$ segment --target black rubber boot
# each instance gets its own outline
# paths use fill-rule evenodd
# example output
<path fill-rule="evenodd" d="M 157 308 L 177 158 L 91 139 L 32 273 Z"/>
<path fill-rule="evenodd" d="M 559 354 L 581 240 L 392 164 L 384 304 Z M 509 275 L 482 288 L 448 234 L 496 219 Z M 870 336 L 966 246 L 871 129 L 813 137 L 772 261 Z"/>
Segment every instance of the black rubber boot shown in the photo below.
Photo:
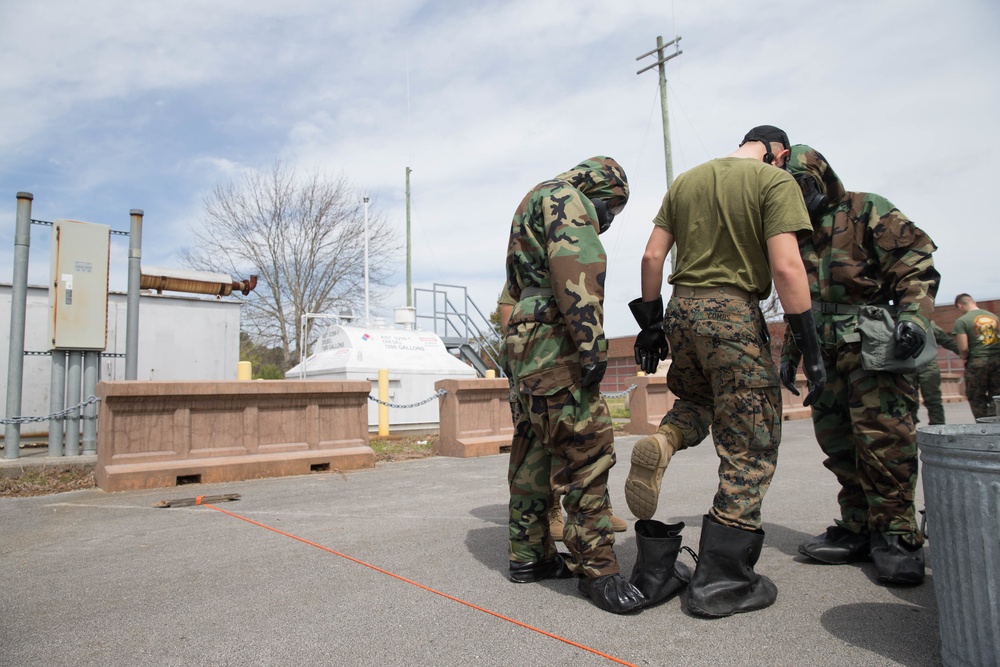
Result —
<path fill-rule="evenodd" d="M 645 604 L 645 599 L 641 592 L 619 574 L 611 574 L 591 579 L 584 577 L 579 580 L 578 589 L 593 601 L 596 606 L 606 611 L 617 614 L 625 614 L 641 610 Z"/>
<path fill-rule="evenodd" d="M 923 582 L 925 575 L 925 560 L 922 546 L 912 547 L 904 542 L 900 535 L 881 533 L 871 533 L 871 558 L 874 562 L 878 581 L 887 584 L 917 585 Z"/>
<path fill-rule="evenodd" d="M 635 525 L 637 548 L 637 557 L 630 580 L 646 599 L 646 606 L 652 606 L 665 601 L 682 590 L 691 579 L 691 572 L 688 566 L 676 561 L 682 544 L 681 532 L 685 523 L 667 524 L 654 520 L 638 520 Z"/>
<path fill-rule="evenodd" d="M 698 562 L 687 591 L 687 608 L 692 614 L 709 617 L 723 617 L 738 613 L 753 611 L 770 606 L 777 598 L 777 588 L 770 579 L 755 572 L 753 568 L 760 556 L 764 535 L 763 531 L 747 531 L 722 525 L 705 516 L 703 520 Z"/>
<path fill-rule="evenodd" d="M 557 553 L 555 557 L 547 561 L 539 562 L 524 562 L 509 561 L 509 579 L 515 583 L 531 583 L 547 579 L 565 579 L 573 576 L 567 565 L 567 559 L 572 558 L 568 554 Z"/>
<path fill-rule="evenodd" d="M 870 535 L 866 532 L 858 534 L 839 526 L 832 526 L 827 528 L 825 533 L 800 544 L 798 548 L 799 553 L 820 562 L 831 564 L 845 564 L 870 560 Z"/>

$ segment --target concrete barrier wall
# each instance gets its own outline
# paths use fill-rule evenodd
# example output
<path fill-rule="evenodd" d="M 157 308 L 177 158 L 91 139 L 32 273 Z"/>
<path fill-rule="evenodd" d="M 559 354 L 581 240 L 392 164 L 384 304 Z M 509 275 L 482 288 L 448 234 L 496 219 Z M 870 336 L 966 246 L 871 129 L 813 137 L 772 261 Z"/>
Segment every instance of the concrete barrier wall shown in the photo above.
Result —
<path fill-rule="evenodd" d="M 95 471 L 96 484 L 105 492 L 174 486 L 185 483 L 206 483 L 278 476 L 306 474 L 312 471 L 341 470 L 375 467 L 375 454 L 368 444 L 367 407 L 370 383 L 357 381 L 296 383 L 281 381 L 231 382 L 173 382 L 119 381 L 98 384 L 99 407 L 98 462 Z"/>
<path fill-rule="evenodd" d="M 509 384 L 506 378 L 486 379 L 476 378 L 459 380 L 452 379 L 435 382 L 435 389 L 448 392 L 440 399 L 440 431 L 435 453 L 439 455 L 458 457 L 472 457 L 498 454 L 501 448 L 509 448 L 514 431 L 509 404 Z"/>
<path fill-rule="evenodd" d="M 629 380 L 628 385 L 635 384 L 636 388 L 628 397 L 628 406 L 630 413 L 630 420 L 624 427 L 626 432 L 633 435 L 648 435 L 656 432 L 663 417 L 672 406 L 675 399 L 674 395 L 668 391 L 665 376 L 635 376 Z"/>

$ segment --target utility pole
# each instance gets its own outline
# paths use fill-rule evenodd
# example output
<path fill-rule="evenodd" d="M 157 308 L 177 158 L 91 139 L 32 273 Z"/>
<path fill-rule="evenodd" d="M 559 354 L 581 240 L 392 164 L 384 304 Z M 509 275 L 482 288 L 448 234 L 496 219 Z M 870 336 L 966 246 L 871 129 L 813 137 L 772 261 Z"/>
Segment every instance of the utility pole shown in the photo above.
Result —
<path fill-rule="evenodd" d="M 667 89 L 665 71 L 665 62 L 684 53 L 679 49 L 680 35 L 664 45 L 662 37 L 657 36 L 657 48 L 636 58 L 637 62 L 655 53 L 657 58 L 656 62 L 638 71 L 637 76 L 654 67 L 658 67 L 663 130 L 665 155 L 667 188 L 669 189 L 673 181 L 672 157 L 671 150 L 667 97 Z M 664 48 L 672 45 L 675 47 L 675 51 L 668 55 L 664 56 Z"/>
<path fill-rule="evenodd" d="M 412 307 L 411 265 L 411 231 L 410 198 L 410 177 L 411 169 L 407 165 L 406 170 L 406 191 L 405 195 L 406 199 L 406 289 L 407 299 L 406 303 L 407 307 Z"/>

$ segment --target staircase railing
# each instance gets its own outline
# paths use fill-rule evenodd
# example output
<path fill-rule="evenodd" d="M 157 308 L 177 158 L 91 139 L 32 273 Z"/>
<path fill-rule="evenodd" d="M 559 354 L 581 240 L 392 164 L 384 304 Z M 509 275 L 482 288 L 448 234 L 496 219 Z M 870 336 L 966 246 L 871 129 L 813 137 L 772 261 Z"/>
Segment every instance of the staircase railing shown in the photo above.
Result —
<path fill-rule="evenodd" d="M 478 365 L 470 359 L 470 363 L 482 374 L 490 367 L 497 371 L 498 376 L 504 375 L 499 361 L 501 340 L 500 334 L 490 320 L 476 304 L 463 286 L 434 283 L 431 289 L 414 288 L 414 298 L 415 316 L 418 327 L 433 331 L 440 337 L 448 349 L 454 351 L 468 359 L 470 354 L 477 355 L 482 364 Z"/>

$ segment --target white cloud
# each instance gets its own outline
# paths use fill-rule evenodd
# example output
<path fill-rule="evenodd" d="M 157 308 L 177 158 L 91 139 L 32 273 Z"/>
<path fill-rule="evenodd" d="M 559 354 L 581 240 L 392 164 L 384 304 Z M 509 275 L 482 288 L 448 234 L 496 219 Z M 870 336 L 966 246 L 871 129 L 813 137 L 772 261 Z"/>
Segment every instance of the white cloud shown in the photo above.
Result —
<path fill-rule="evenodd" d="M 993 117 L 1000 93 L 1000 48 L 992 36 L 1000 22 L 1000 9 L 986 0 L 941 5 L 929 0 L 878 3 L 754 2 L 649 3 L 631 0 L 610 4 L 558 1 L 485 3 L 390 0 L 332 4 L 318 0 L 137 4 L 116 0 L 33 2 L 12 0 L 0 6 L 0 179 L 9 204 L 0 208 L 0 237 L 12 238 L 15 191 L 33 191 L 35 218 L 82 217 L 126 228 L 130 207 L 145 209 L 144 255 L 169 266 L 211 189 L 247 168 L 268 166 L 276 160 L 349 176 L 403 231 L 405 168 L 411 166 L 414 281 L 465 284 L 482 308 L 492 310 L 503 271 L 507 231 L 514 208 L 527 188 L 594 154 L 614 155 L 629 172 L 633 200 L 604 240 L 609 255 L 607 319 L 610 336 L 634 332 L 625 304 L 639 289 L 638 262 L 665 187 L 656 72 L 635 73 L 648 63 L 634 58 L 678 32 L 684 54 L 667 63 L 674 174 L 734 149 L 746 128 L 770 122 L 825 153 L 849 188 L 882 193 L 937 240 L 942 302 L 959 290 L 1000 297 L 990 278 L 994 244 L 986 197 L 997 166 L 990 150 L 1000 135 Z M 11 244 L 0 244 L 0 261 L 9 265 Z"/>

